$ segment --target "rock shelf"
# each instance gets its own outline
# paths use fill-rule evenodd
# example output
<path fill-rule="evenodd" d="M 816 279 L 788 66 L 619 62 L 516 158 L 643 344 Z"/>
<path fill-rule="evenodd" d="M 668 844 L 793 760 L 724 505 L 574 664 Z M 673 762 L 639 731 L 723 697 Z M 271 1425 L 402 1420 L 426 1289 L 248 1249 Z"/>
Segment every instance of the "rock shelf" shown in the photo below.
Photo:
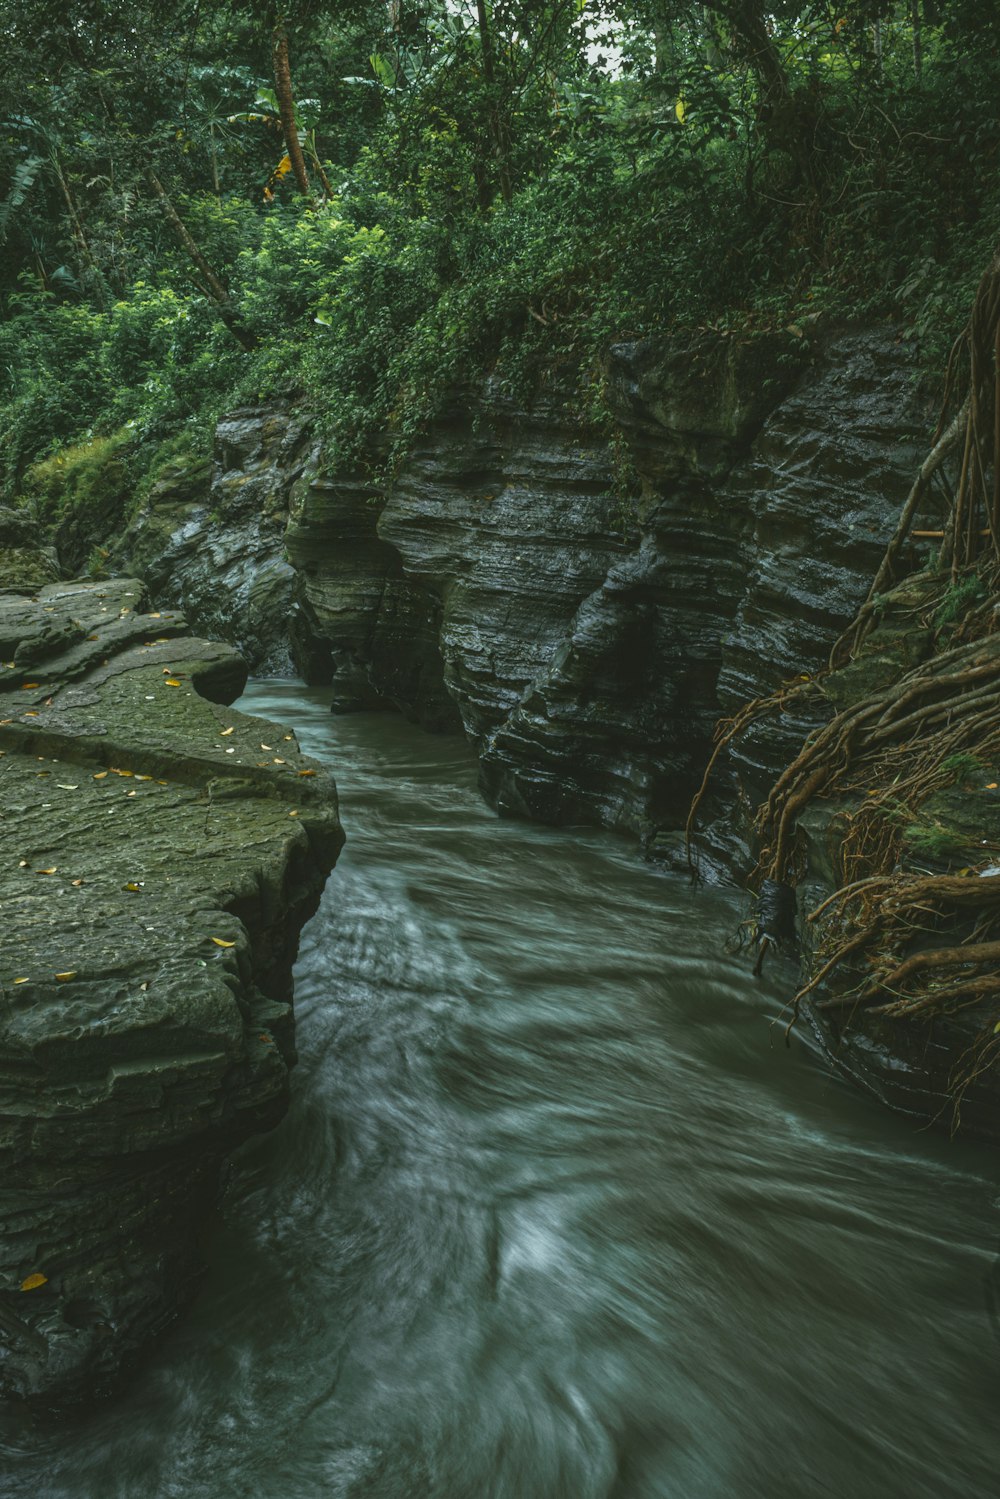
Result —
<path fill-rule="evenodd" d="M 244 688 L 246 665 L 232 648 L 190 638 L 180 613 L 146 613 L 141 582 L 48 584 L 36 594 L 0 593 L 0 775 L 3 825 L 0 890 L 0 1394 L 64 1404 L 99 1394 L 177 1311 L 198 1280 L 198 1236 L 224 1156 L 252 1133 L 272 1127 L 284 1113 L 294 1054 L 291 971 L 302 926 L 314 910 L 343 841 L 333 780 L 321 765 L 302 756 L 290 731 L 226 707 Z"/>

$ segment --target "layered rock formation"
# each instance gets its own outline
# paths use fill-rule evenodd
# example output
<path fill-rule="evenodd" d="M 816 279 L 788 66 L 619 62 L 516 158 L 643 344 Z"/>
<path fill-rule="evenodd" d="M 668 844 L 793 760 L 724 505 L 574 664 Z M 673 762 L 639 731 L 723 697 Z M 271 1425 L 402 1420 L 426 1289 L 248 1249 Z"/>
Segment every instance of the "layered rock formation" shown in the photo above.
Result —
<path fill-rule="evenodd" d="M 110 548 L 109 567 L 141 574 L 160 609 L 183 609 L 193 626 L 209 638 L 226 640 L 237 647 L 254 674 L 290 672 L 290 628 L 295 615 L 294 573 L 284 556 L 283 541 L 291 492 L 316 455 L 316 442 L 301 414 L 273 408 L 245 408 L 229 413 L 217 426 L 212 457 L 193 453 L 178 456 L 161 467 L 147 497 L 121 535 L 104 539 Z"/>
<path fill-rule="evenodd" d="M 815 670 L 864 595 L 909 484 L 923 418 L 911 393 L 908 361 L 892 333 L 847 333 L 828 341 L 807 361 L 792 334 L 750 348 L 707 343 L 694 353 L 651 342 L 616 346 L 610 355 L 606 385 L 617 428 L 612 441 L 580 420 L 567 393 L 543 393 L 526 412 L 491 392 L 463 399 L 417 446 L 384 496 L 346 478 L 303 480 L 294 491 L 286 542 L 313 642 L 299 662 L 314 681 L 331 674 L 339 707 L 391 705 L 433 726 L 459 721 L 480 750 L 483 792 L 501 810 L 553 822 L 594 821 L 629 830 L 669 853 L 720 715 L 795 674 Z M 723 800 L 749 803 L 762 793 L 805 726 L 770 722 L 741 747 Z M 708 848 L 737 858 L 729 811 Z"/>
<path fill-rule="evenodd" d="M 313 910 L 342 842 L 333 783 L 321 766 L 304 760 L 289 732 L 226 707 L 243 689 L 246 665 L 233 649 L 192 639 L 176 612 L 144 613 L 142 584 L 121 580 L 102 584 L 51 584 L 34 595 L 0 594 L 0 752 L 4 829 L 0 887 L 4 916 L 0 958 L 0 1393 L 61 1403 L 92 1396 L 175 1314 L 198 1273 L 197 1232 L 223 1156 L 252 1132 L 271 1127 L 284 1112 L 293 1047 L 291 969 L 301 927 Z"/>

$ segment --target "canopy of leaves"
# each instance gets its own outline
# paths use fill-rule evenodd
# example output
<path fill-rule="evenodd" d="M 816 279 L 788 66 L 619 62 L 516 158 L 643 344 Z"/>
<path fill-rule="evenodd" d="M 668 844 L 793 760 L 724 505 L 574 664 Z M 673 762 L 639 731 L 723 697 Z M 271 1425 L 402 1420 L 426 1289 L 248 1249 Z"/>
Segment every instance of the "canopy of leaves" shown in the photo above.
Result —
<path fill-rule="evenodd" d="M 29 466 L 62 444 L 125 427 L 154 444 L 207 421 L 231 401 L 304 391 L 325 421 L 331 451 L 347 461 L 407 440 L 457 384 L 491 372 L 517 390 L 556 363 L 592 372 L 610 339 L 713 328 L 737 338 L 788 325 L 804 335 L 823 317 L 892 316 L 919 338 L 928 367 L 938 363 L 996 240 L 1000 218 L 1000 14 L 974 0 L 710 0 L 390 0 L 383 6 L 298 0 L 286 7 L 186 0 L 169 7 L 142 0 L 0 0 L 9 65 L 0 113 L 0 489 L 16 493 Z M 308 195 L 293 174 L 272 52 L 277 27 L 286 35 Z M 596 410 L 600 383 L 583 384 Z"/>

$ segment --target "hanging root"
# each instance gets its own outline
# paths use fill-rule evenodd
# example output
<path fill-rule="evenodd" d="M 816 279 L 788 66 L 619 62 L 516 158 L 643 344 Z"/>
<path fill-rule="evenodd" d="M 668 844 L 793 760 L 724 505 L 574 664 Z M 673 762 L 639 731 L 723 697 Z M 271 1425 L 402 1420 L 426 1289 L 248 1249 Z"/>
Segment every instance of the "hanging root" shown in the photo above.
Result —
<path fill-rule="evenodd" d="M 840 886 L 811 912 L 806 922 L 817 934 L 811 973 L 792 1001 L 790 1031 L 807 999 L 819 1011 L 843 1011 L 842 1030 L 866 1013 L 883 1020 L 925 1019 L 978 1005 L 985 1021 L 982 1037 L 953 1079 L 957 1107 L 971 1083 L 1000 1060 L 1000 874 L 983 867 L 994 849 L 1000 855 L 1000 821 L 994 820 L 996 842 L 977 836 L 974 851 L 922 810 L 933 795 L 962 782 L 973 797 L 1000 790 L 1000 532 L 1000 250 L 979 284 L 967 326 L 951 351 L 939 424 L 863 606 L 835 645 L 825 672 L 809 681 L 787 684 L 718 725 L 715 747 L 686 823 L 688 857 L 697 812 L 721 753 L 751 725 L 766 713 L 779 712 L 857 655 L 881 613 L 881 600 L 896 578 L 902 553 L 933 480 L 950 496 L 947 518 L 936 535 L 940 541 L 939 568 L 923 580 L 922 622 L 937 645 L 947 622 L 944 647 L 920 665 L 842 709 L 809 737 L 775 783 L 754 821 L 759 861 L 749 883 L 754 889 L 783 888 L 795 863 L 797 818 L 815 798 L 841 798 L 830 819 L 837 847 L 831 851 Z M 970 867 L 940 874 L 916 866 L 918 853 L 941 867 L 963 852 Z M 961 461 L 953 489 L 943 477 L 948 460 Z M 761 969 L 770 934 L 762 929 L 755 974 Z"/>

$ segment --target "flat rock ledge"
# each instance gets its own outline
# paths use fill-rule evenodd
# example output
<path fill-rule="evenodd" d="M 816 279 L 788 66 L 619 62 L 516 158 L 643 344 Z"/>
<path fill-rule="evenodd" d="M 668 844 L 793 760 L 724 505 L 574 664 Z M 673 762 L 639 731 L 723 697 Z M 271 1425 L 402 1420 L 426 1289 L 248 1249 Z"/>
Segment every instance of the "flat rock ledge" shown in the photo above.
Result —
<path fill-rule="evenodd" d="M 198 1241 L 224 1156 L 249 1135 L 274 1126 L 285 1110 L 294 1055 L 291 970 L 302 926 L 314 910 L 343 842 L 333 780 L 321 765 L 302 756 L 290 731 L 225 707 L 243 691 L 247 667 L 232 648 L 190 638 L 179 613 L 146 614 L 139 581 L 51 583 L 30 596 L 11 578 L 15 591 L 0 592 L 0 779 L 3 785 L 0 872 L 0 1395 L 65 1406 L 101 1394 L 191 1295 L 200 1269 Z"/>

